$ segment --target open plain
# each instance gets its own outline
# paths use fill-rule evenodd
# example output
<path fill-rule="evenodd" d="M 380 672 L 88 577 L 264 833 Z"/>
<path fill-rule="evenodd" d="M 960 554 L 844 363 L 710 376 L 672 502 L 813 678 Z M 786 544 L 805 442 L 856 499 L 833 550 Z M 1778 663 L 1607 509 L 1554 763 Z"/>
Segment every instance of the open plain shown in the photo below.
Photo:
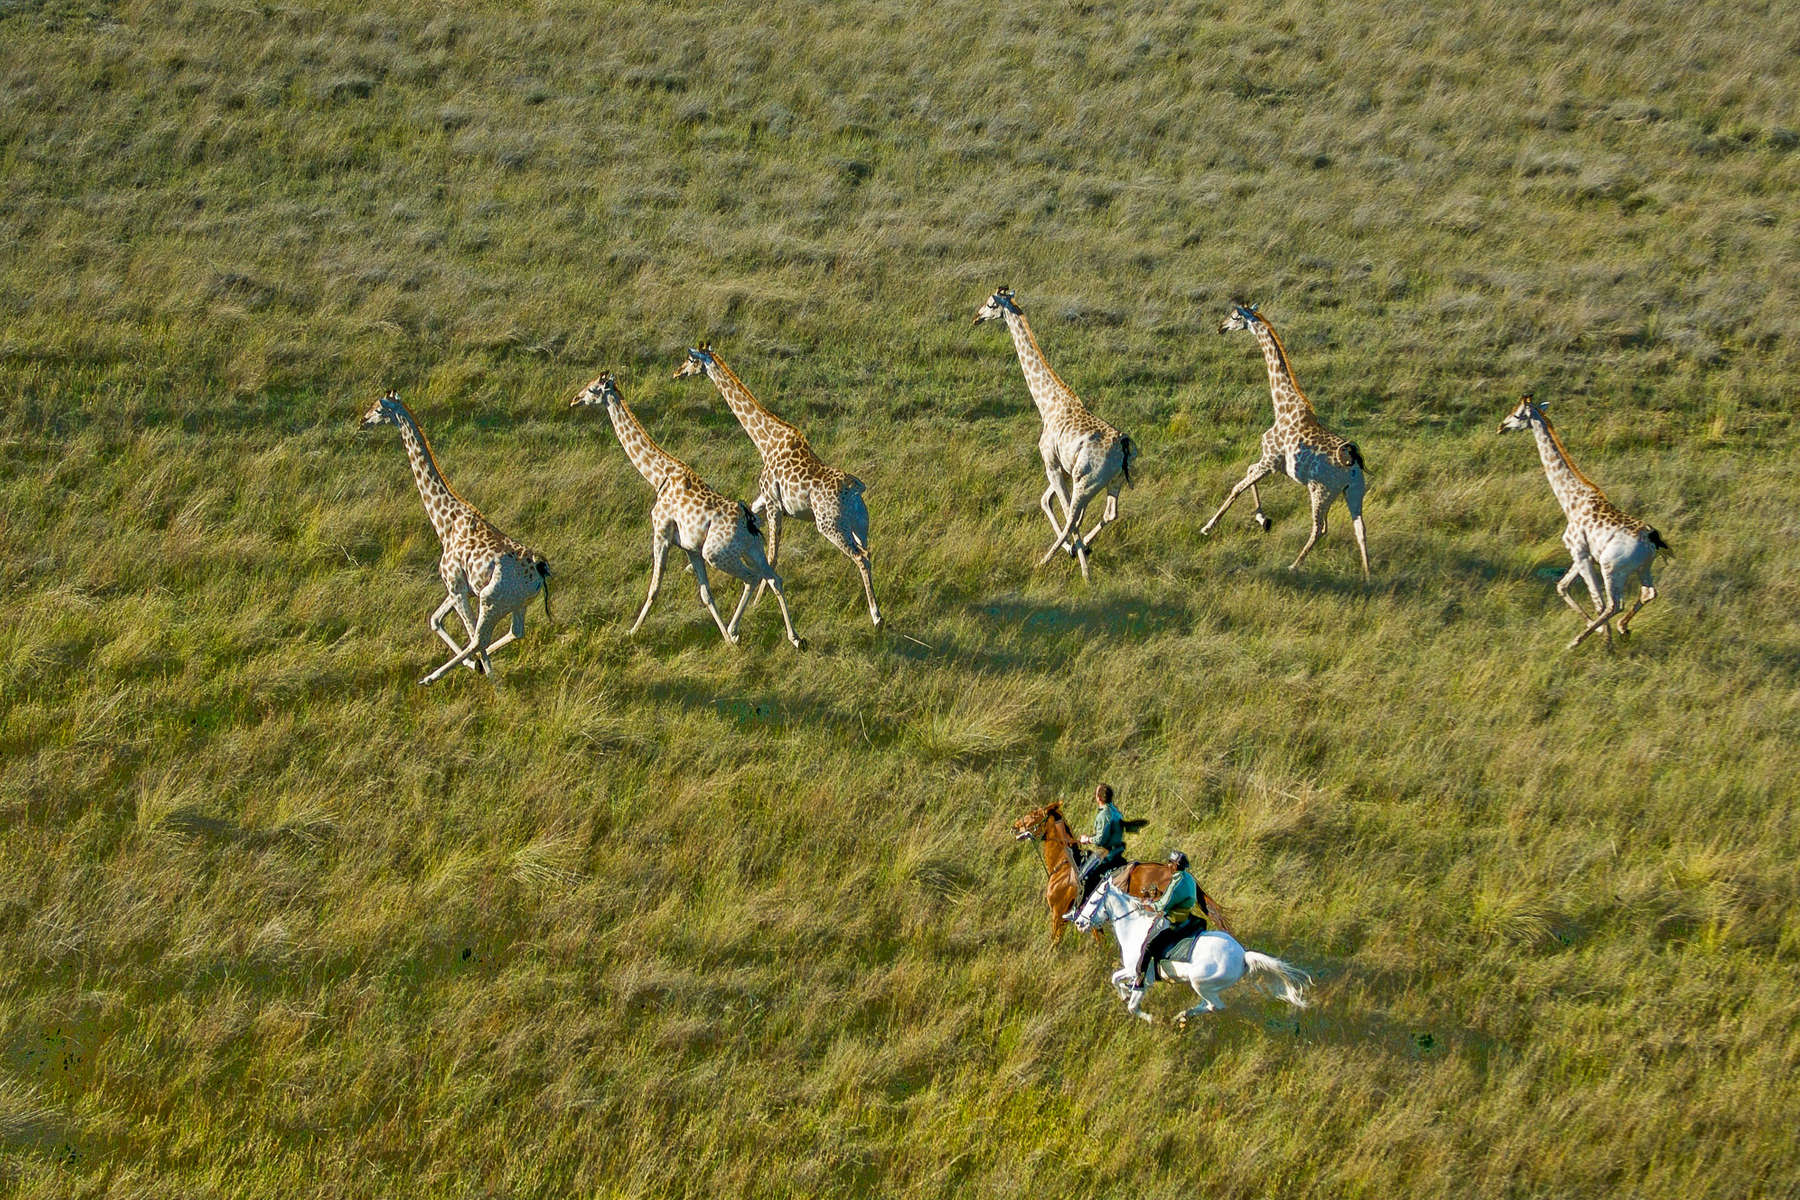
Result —
<path fill-rule="evenodd" d="M 488 5 L 0 0 L 0 1190 L 23 1197 L 852 1196 L 1717 1198 L 1800 1192 L 1800 552 L 1800 7 L 1767 3 L 967 3 Z M 733 496 L 755 494 L 757 454 L 712 388 L 669 378 L 703 338 L 828 460 L 865 481 L 881 627 L 872 627 L 854 567 L 802 520 L 785 526 L 780 566 L 805 654 L 790 647 L 767 597 L 725 646 L 675 559 L 644 628 L 626 638 L 648 580 L 647 493 L 602 416 L 567 401 L 607 369 L 653 438 Z M 1313 1007 L 1297 1015 L 1246 990 L 1185 1033 L 1131 1021 L 1106 986 L 1112 943 L 1049 942 L 1038 857 L 1006 833 L 1014 816 L 1058 796 L 1080 817 L 1096 781 L 1112 781 L 1143 856 L 1184 848 L 1246 942 L 1314 974 Z M 429 689 L 438 550 L 392 427 L 359 433 L 355 419 L 389 386 L 413 408 L 454 488 L 552 563 L 553 621 L 536 605 L 490 680 L 460 669 Z M 1495 430 L 1522 392 L 1544 399 L 1576 464 L 1673 546 L 1629 641 L 1563 650 L 1580 626 L 1556 596 L 1563 523 L 1529 437 Z M 1241 503 L 1208 539 L 1198 530 L 1256 454 L 1270 395 L 1254 341 L 1214 332 L 1234 300 L 1261 303 L 1322 419 L 1366 458 L 1372 582 L 1364 585 L 1343 509 L 1299 573 L 1306 498 L 1284 479 L 1265 483 L 1266 536 Z M 1086 585 L 1066 557 L 1045 566 L 1037 419 L 1006 332 L 970 317 L 999 284 L 1012 285 L 1053 367 L 1140 455 Z"/>

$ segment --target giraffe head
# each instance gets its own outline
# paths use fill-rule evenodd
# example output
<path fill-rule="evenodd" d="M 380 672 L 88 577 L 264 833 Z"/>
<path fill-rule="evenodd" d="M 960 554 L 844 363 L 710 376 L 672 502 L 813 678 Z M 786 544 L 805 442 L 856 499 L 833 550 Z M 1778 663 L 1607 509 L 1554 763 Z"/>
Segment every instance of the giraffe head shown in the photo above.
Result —
<path fill-rule="evenodd" d="M 709 342 L 703 342 L 696 348 L 690 348 L 685 359 L 672 377 L 677 380 L 691 376 L 705 374 L 715 361 Z"/>
<path fill-rule="evenodd" d="M 1517 405 L 1502 421 L 1497 432 L 1529 430 L 1535 421 L 1549 425 L 1542 408 L 1549 402 L 1537 403 L 1530 394 L 1524 394 Z"/>
<path fill-rule="evenodd" d="M 570 402 L 570 407 L 597 405 L 609 407 L 620 399 L 614 378 L 611 372 L 603 372 L 576 395 Z"/>
<path fill-rule="evenodd" d="M 365 430 L 374 428 L 382 424 L 399 424 L 400 401 L 397 392 L 392 389 L 387 389 L 361 418 L 360 427 Z"/>
<path fill-rule="evenodd" d="M 1007 312 L 1022 315 L 1022 310 L 1017 306 L 1013 291 L 1007 285 L 997 288 L 978 310 L 972 323 L 976 325 L 988 320 L 1003 319 Z"/>
<path fill-rule="evenodd" d="M 1230 311 L 1217 330 L 1222 334 L 1234 331 L 1254 329 L 1258 325 L 1263 323 L 1260 312 L 1255 305 L 1238 303 L 1233 305 Z"/>

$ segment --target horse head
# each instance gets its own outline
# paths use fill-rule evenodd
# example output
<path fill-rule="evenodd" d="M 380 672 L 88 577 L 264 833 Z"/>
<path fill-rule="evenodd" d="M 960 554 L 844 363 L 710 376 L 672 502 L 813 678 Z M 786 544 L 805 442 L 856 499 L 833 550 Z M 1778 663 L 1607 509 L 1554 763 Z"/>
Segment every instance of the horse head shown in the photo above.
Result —
<path fill-rule="evenodd" d="M 1079 932 L 1086 933 L 1104 926 L 1122 917 L 1131 910 L 1131 900 L 1108 878 L 1103 879 L 1083 903 L 1073 922 Z"/>
<path fill-rule="evenodd" d="M 1030 811 L 1013 822 L 1011 826 L 1016 840 L 1029 840 L 1043 838 L 1053 823 L 1061 820 L 1060 801 L 1054 801 Z"/>

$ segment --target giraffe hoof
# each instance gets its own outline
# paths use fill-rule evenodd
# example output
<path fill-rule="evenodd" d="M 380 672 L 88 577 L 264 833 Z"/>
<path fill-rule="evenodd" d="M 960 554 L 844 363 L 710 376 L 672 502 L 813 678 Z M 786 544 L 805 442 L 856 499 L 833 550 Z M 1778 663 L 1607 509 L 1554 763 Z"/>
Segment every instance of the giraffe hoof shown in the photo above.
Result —
<path fill-rule="evenodd" d="M 796 640 L 794 644 L 797 650 L 804 653 L 809 647 L 809 643 L 806 638 L 802 637 Z"/>
<path fill-rule="evenodd" d="M 1261 514 L 1257 514 L 1254 519 L 1262 532 L 1266 533 L 1270 531 L 1272 527 L 1272 520 Z"/>

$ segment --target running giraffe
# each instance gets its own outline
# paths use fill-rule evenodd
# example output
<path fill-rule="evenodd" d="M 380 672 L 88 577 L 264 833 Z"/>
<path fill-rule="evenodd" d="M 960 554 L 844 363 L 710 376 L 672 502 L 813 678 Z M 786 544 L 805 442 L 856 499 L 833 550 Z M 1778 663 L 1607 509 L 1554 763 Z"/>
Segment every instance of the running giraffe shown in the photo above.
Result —
<path fill-rule="evenodd" d="M 450 647 L 454 656 L 419 682 L 428 686 L 461 663 L 486 675 L 491 669 L 490 655 L 524 633 L 524 612 L 532 598 L 542 590 L 547 620 L 550 616 L 548 578 L 551 570 L 543 556 L 505 535 L 470 504 L 452 491 L 444 480 L 427 441 L 413 416 L 391 388 L 363 416 L 360 427 L 366 430 L 387 423 L 398 427 L 429 519 L 443 546 L 439 569 L 448 597 L 429 619 L 430 628 Z M 445 627 L 444 618 L 454 608 L 469 634 L 468 645 L 460 648 Z M 494 640 L 494 630 L 509 617 L 510 631 Z M 472 612 L 471 600 L 479 602 Z"/>
<path fill-rule="evenodd" d="M 670 543 L 678 545 L 686 552 L 697 582 L 700 600 L 730 644 L 739 644 L 738 625 L 752 594 L 752 585 L 768 584 L 775 594 L 790 643 L 804 651 L 806 642 L 795 634 L 780 580 L 764 553 L 757 524 L 748 507 L 710 488 L 694 470 L 659 447 L 647 434 L 620 396 L 610 371 L 597 377 L 570 401 L 570 407 L 604 405 L 627 458 L 656 492 L 652 512 L 652 572 L 648 595 L 628 635 L 637 633 L 656 596 Z M 723 621 L 712 599 L 706 568 L 709 564 L 746 584 L 730 623 Z"/>
<path fill-rule="evenodd" d="M 1307 488 L 1311 504 L 1312 532 L 1289 570 L 1297 570 L 1325 531 L 1327 510 L 1341 493 L 1351 516 L 1365 582 L 1371 577 L 1362 510 L 1367 474 L 1358 446 L 1326 429 L 1293 378 L 1287 355 L 1278 336 L 1254 306 L 1235 305 L 1219 327 L 1219 333 L 1250 329 L 1262 348 L 1269 376 L 1275 423 L 1261 436 L 1261 455 L 1200 532 L 1208 536 L 1239 495 L 1248 488 L 1256 506 L 1253 518 L 1265 533 L 1272 525 L 1262 511 L 1256 484 L 1278 470 Z"/>
<path fill-rule="evenodd" d="M 1024 376 L 1043 423 L 1039 446 L 1048 485 L 1039 502 L 1058 538 L 1038 563 L 1044 565 L 1061 549 L 1066 549 L 1079 563 L 1084 580 L 1088 578 L 1087 552 L 1098 533 L 1118 517 L 1119 492 L 1128 484 L 1135 451 L 1131 438 L 1093 415 L 1047 363 L 1010 287 L 999 287 L 977 311 L 974 324 L 1003 318 L 1012 336 Z M 1080 520 L 1090 502 L 1104 491 L 1107 498 L 1101 520 L 1084 535 L 1080 534 Z M 1053 495 L 1062 503 L 1066 518 L 1060 526 L 1050 502 Z"/>
<path fill-rule="evenodd" d="M 1498 432 L 1530 429 L 1535 437 L 1545 473 L 1568 522 L 1562 538 L 1573 559 L 1572 566 L 1556 585 L 1559 596 L 1586 622 L 1584 630 L 1567 647 L 1572 650 L 1599 628 L 1605 628 L 1609 646 L 1612 641 L 1611 621 L 1623 605 L 1623 591 L 1635 575 L 1641 585 L 1637 601 L 1619 621 L 1618 632 L 1621 640 L 1629 638 L 1628 624 L 1640 608 L 1657 597 L 1650 567 L 1657 550 L 1673 554 L 1658 531 L 1621 511 L 1608 500 L 1601 489 L 1574 467 L 1540 404 L 1527 393 L 1501 424 Z M 1584 581 L 1596 609 L 1591 617 L 1569 593 L 1577 575 Z"/>
<path fill-rule="evenodd" d="M 690 351 L 673 376 L 676 380 L 704 373 L 713 383 L 755 445 L 764 463 L 753 511 L 766 515 L 769 521 L 768 558 L 772 568 L 778 557 L 783 516 L 812 517 L 821 535 L 853 561 L 860 574 L 872 622 L 879 627 L 883 621 L 873 590 L 872 563 L 868 546 L 869 519 L 860 480 L 821 461 L 799 429 L 768 412 L 705 342 Z M 751 603 L 762 594 L 760 584 Z"/>

